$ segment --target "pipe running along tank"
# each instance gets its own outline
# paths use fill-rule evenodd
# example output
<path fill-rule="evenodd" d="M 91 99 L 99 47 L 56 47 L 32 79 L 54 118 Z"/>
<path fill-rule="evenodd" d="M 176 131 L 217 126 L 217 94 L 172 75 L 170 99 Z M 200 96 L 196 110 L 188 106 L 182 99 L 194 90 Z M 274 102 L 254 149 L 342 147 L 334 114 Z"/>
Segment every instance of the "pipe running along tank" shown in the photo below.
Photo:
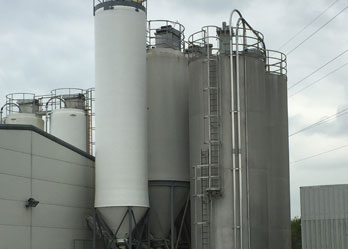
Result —
<path fill-rule="evenodd" d="M 181 225 L 184 217 L 177 217 L 183 208 L 187 206 L 189 190 L 189 158 L 188 85 L 189 78 L 188 71 L 188 61 L 184 54 L 184 27 L 179 23 L 168 21 L 155 21 L 149 21 L 149 28 L 147 59 L 147 79 L 149 99 L 148 118 L 149 153 L 149 187 L 150 207 L 149 225 L 153 248 L 165 248 L 166 240 L 170 240 L 167 244 L 174 246 L 176 239 L 174 232 L 180 233 L 180 226 L 175 228 L 174 224 L 177 219 Z"/>
<path fill-rule="evenodd" d="M 192 180 L 191 185 L 192 206 L 191 210 L 192 224 L 192 240 L 193 248 L 212 248 L 217 249 L 236 248 L 269 249 L 269 223 L 268 200 L 269 196 L 268 177 L 268 149 L 266 120 L 265 67 L 265 48 L 262 35 L 243 22 L 242 26 L 233 28 L 232 50 L 230 45 L 230 28 L 224 24 L 222 28 L 218 27 L 205 27 L 200 31 L 191 36 L 189 40 L 189 50 L 190 58 L 189 67 L 191 79 L 190 84 L 190 160 Z"/>
<path fill-rule="evenodd" d="M 148 145 L 147 132 L 147 96 L 146 73 L 146 14 L 145 1 L 116 0 L 112 1 L 98 1 L 94 7 L 95 17 L 95 46 L 96 100 L 96 182 L 95 205 L 102 217 L 119 241 L 123 241 L 128 238 L 131 244 L 132 238 L 133 219 L 137 222 L 142 218 L 149 206 L 148 187 L 147 149 Z"/>

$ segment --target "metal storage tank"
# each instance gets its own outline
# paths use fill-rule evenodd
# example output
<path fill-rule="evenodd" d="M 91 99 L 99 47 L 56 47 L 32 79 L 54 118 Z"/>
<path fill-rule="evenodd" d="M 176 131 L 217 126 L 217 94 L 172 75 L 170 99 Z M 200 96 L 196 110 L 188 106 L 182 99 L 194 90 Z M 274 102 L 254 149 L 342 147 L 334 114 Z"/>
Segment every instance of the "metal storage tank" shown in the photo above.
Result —
<path fill-rule="evenodd" d="M 190 107 L 190 164 L 192 168 L 191 197 L 192 206 L 191 210 L 192 222 L 192 248 L 212 248 L 216 249 L 235 248 L 269 249 L 268 221 L 268 196 L 267 175 L 268 177 L 265 90 L 265 58 L 263 38 L 261 34 L 248 28 L 238 31 L 245 36 L 238 39 L 245 41 L 233 46 L 233 82 L 231 82 L 231 73 L 229 41 L 230 37 L 229 27 L 224 24 L 222 28 L 216 27 L 204 27 L 201 32 L 196 33 L 189 39 L 191 56 L 189 66 L 191 81 L 189 93 Z M 235 51 L 238 46 L 239 52 Z"/>
<path fill-rule="evenodd" d="M 189 145 L 188 98 L 188 61 L 183 52 L 184 48 L 184 27 L 179 23 L 168 21 L 149 21 L 149 30 L 147 60 L 147 79 L 149 99 L 148 110 L 149 162 L 149 187 L 150 207 L 149 222 L 152 244 L 153 248 L 165 248 L 165 240 L 171 238 L 170 245 L 174 249 L 175 235 L 174 222 L 188 200 L 189 188 Z M 185 217 L 179 217 L 180 222 Z M 176 230 L 179 234 L 180 227 Z"/>
<path fill-rule="evenodd" d="M 51 112 L 50 119 L 50 132 L 51 134 L 80 149 L 83 151 L 87 151 L 87 116 L 85 111 L 78 109 L 67 108 L 63 109 L 58 109 Z"/>
<path fill-rule="evenodd" d="M 14 93 L 6 95 L 6 104 L 2 107 L 0 112 L 2 121 L 6 124 L 17 124 L 32 125 L 44 131 L 44 122 L 41 116 L 37 115 L 39 112 L 40 107 L 39 104 L 39 100 L 35 98 L 35 94 L 29 93 Z M 7 115 L 5 118 L 3 118 L 4 110 Z"/>
<path fill-rule="evenodd" d="M 142 218 L 149 206 L 148 189 L 148 168 L 147 149 L 148 145 L 147 132 L 147 96 L 146 73 L 146 1 L 116 0 L 112 1 L 96 1 L 94 8 L 95 16 L 96 97 L 96 187 L 95 204 L 102 216 L 119 241 L 129 238 L 128 244 L 132 243 L 133 213 L 136 223 Z"/>
<path fill-rule="evenodd" d="M 267 125 L 268 129 L 269 167 L 268 185 L 270 186 L 268 194 L 269 216 L 269 237 L 270 249 L 276 249 L 280 248 L 291 249 L 290 204 L 289 157 L 288 125 L 287 91 L 286 60 L 286 56 L 278 51 L 267 50 L 266 94 Z"/>
<path fill-rule="evenodd" d="M 302 239 L 302 249 L 344 249 L 348 248 L 347 224 L 348 216 L 347 208 L 348 206 L 348 185 L 328 185 L 326 186 L 315 186 L 301 187 L 300 191 L 301 195 L 301 217 Z"/>

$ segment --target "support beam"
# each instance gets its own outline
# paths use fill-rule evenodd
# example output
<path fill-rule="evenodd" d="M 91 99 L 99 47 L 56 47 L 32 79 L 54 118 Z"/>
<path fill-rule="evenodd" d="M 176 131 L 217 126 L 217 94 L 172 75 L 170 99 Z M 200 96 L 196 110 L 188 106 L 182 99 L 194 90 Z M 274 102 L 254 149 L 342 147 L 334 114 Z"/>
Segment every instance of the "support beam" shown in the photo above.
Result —
<path fill-rule="evenodd" d="M 170 207 L 171 223 L 171 249 L 174 249 L 174 243 L 175 239 L 174 238 L 174 186 L 173 184 L 170 188 Z"/>
<path fill-rule="evenodd" d="M 129 249 L 132 249 L 132 234 L 133 230 L 132 226 L 133 222 L 132 211 L 132 207 L 128 207 L 128 211 L 129 227 L 129 234 L 128 245 Z"/>

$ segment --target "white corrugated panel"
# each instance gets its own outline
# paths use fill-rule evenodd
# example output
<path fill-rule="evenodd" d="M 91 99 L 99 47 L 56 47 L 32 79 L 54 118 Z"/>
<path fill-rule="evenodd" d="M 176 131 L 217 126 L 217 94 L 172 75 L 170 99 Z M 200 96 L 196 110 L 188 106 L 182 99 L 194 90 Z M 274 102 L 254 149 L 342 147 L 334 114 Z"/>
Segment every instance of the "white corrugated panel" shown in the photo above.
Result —
<path fill-rule="evenodd" d="M 348 185 L 333 185 L 329 186 L 303 187 L 301 189 L 301 208 L 302 230 L 302 249 L 348 249 L 348 231 L 347 227 L 348 215 Z"/>

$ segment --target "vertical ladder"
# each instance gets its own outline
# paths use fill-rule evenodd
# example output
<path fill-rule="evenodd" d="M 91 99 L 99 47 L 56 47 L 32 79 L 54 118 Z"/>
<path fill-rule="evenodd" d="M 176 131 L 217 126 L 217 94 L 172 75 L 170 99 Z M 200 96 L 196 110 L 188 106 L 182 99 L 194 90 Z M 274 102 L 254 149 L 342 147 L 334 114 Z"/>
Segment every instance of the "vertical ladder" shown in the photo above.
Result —
<path fill-rule="evenodd" d="M 208 87 L 206 88 L 208 101 L 208 114 L 204 117 L 207 119 L 208 127 L 208 141 L 205 142 L 208 144 L 209 161 L 208 159 L 208 184 L 207 191 L 214 195 L 220 193 L 220 180 L 219 157 L 220 141 L 219 102 L 219 95 L 217 65 L 217 57 L 212 57 L 208 56 L 208 68 L 209 76 Z"/>
<path fill-rule="evenodd" d="M 201 218 L 200 223 L 201 227 L 201 231 L 202 249 L 211 249 L 209 248 L 210 242 L 210 207 L 210 199 L 206 192 L 209 186 L 209 181 L 208 177 L 209 173 L 209 169 L 206 167 L 201 167 L 200 178 L 201 178 L 200 183 L 201 181 L 201 193 L 202 193 L 200 201 L 201 209 Z M 209 160 L 209 151 L 202 151 L 201 154 L 201 161 L 202 165 L 207 165 Z"/>
<path fill-rule="evenodd" d="M 194 192 L 197 218 L 196 216 L 196 231 L 199 231 L 201 235 L 199 245 L 195 245 L 200 249 L 213 249 L 210 244 L 211 240 L 211 226 L 212 200 L 213 198 L 221 195 L 220 168 L 220 160 L 219 156 L 220 152 L 220 125 L 219 108 L 220 104 L 219 99 L 218 76 L 217 69 L 217 57 L 210 57 L 209 54 L 206 61 L 208 77 L 207 85 L 204 89 L 204 96 L 206 96 L 207 108 L 206 114 L 204 116 L 204 120 L 207 125 L 207 140 L 205 141 L 206 149 L 201 151 L 201 164 L 194 167 L 194 174 L 195 188 Z"/>

